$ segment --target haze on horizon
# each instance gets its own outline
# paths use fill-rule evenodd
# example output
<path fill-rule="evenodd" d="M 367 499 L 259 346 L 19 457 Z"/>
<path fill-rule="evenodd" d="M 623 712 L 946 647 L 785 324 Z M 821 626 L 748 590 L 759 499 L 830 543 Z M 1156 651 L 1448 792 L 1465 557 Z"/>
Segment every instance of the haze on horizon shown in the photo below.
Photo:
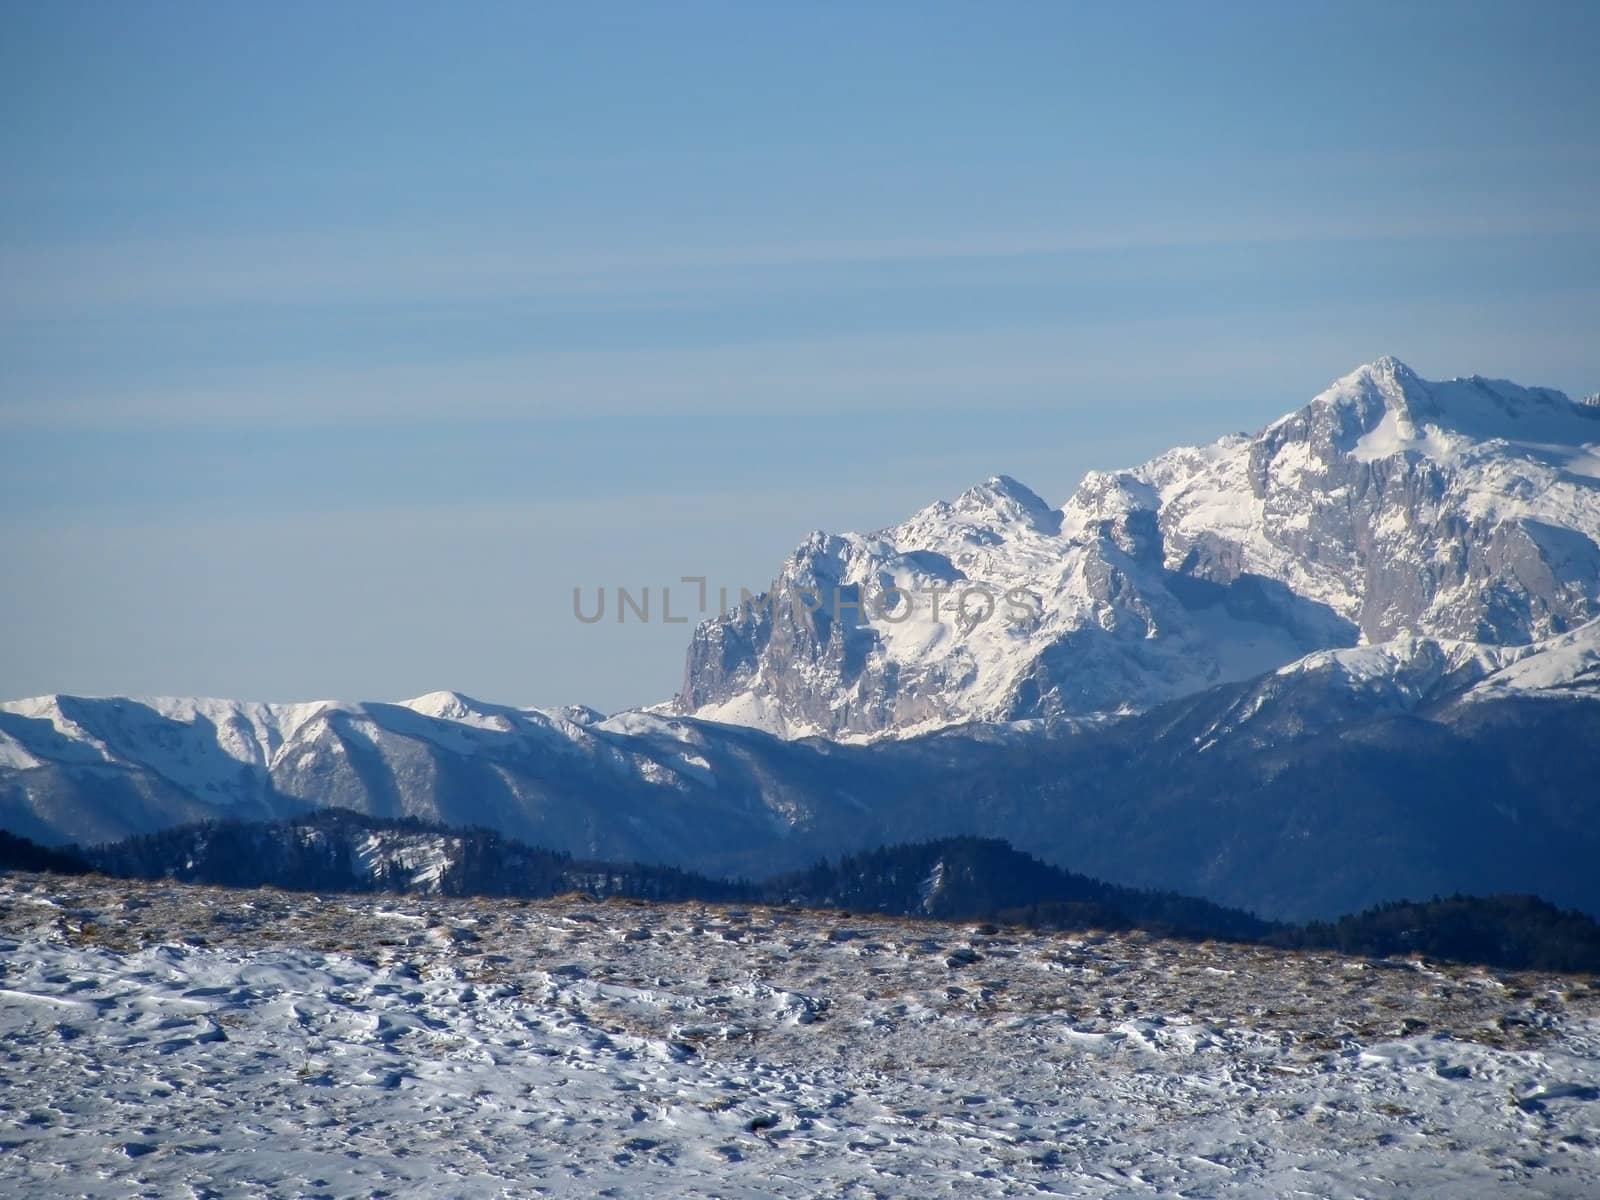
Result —
<path fill-rule="evenodd" d="M 1600 13 L 1592 4 L 1343 5 L 1336 8 L 884 5 L 766 11 L 723 3 L 554 10 L 553 6 L 13 4 L 0 19 L 0 139 L 9 168 L 0 190 L 0 549 L 6 558 L 0 691 L 396 699 L 447 687 L 504 703 L 624 706 L 668 698 L 679 684 L 686 626 L 576 623 L 572 587 L 669 584 L 684 574 L 758 587 L 811 528 L 875 528 L 1001 471 L 1060 504 L 1086 469 L 1132 464 L 1169 445 L 1260 426 L 1363 361 L 1393 352 L 1430 379 L 1477 372 L 1582 394 L 1600 389 L 1600 103 L 1593 86 Z"/>

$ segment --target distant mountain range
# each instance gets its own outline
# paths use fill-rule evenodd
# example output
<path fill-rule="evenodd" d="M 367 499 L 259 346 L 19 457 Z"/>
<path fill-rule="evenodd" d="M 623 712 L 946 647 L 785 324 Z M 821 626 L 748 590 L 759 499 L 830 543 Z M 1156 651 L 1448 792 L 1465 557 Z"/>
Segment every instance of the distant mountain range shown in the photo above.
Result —
<path fill-rule="evenodd" d="M 1133 471 L 1092 475 L 1060 510 L 1003 476 L 878 535 L 815 536 L 784 568 L 780 588 L 860 600 L 863 618 L 785 602 L 754 605 L 696 630 L 678 713 L 510 709 L 443 691 L 399 704 L 292 704 L 46 697 L 0 704 L 0 826 L 48 844 L 105 842 L 208 819 L 275 820 L 335 805 L 373 816 L 483 827 L 586 860 L 653 863 L 711 875 L 761 878 L 876 846 L 963 835 L 1005 838 L 1049 863 L 1126 886 L 1178 891 L 1278 919 L 1328 918 L 1399 897 L 1523 891 L 1600 914 L 1600 516 L 1600 406 L 1481 378 L 1429 384 L 1388 358 L 1361 369 L 1263 432 L 1164 455 Z M 894 588 L 916 599 L 978 583 L 1028 597 L 1025 619 L 953 620 L 875 612 L 872 597 Z"/>

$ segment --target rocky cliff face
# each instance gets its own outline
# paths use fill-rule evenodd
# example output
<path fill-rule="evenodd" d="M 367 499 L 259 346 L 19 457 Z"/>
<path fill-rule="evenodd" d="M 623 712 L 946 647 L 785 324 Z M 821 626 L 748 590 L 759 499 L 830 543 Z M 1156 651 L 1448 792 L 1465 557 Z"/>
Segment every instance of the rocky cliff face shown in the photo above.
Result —
<path fill-rule="evenodd" d="M 1600 614 L 1600 410 L 1548 390 L 1477 378 L 1428 383 L 1395 359 L 1363 366 L 1261 433 L 1170 451 L 1133 470 L 1091 474 L 1059 510 L 1003 475 L 875 535 L 815 533 L 784 565 L 773 594 L 696 629 L 677 706 L 679 712 L 758 726 L 783 735 L 874 736 L 978 720 L 1057 719 L 1128 711 L 1275 668 L 1311 652 L 1414 635 L 1505 645 L 1525 644 L 1558 634 Z"/>

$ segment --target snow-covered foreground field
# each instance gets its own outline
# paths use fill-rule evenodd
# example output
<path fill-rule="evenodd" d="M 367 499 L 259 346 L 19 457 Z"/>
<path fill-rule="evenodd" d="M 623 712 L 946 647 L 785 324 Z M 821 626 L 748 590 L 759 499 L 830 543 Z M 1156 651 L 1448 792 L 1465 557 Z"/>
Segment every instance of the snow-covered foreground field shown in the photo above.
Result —
<path fill-rule="evenodd" d="M 1600 1193 L 1600 989 L 1594 982 L 1123 937 L 1028 934 L 762 909 L 302 896 L 20 875 L 0 879 L 0 1191 L 9 1196 L 944 1196 L 1592 1196 Z"/>

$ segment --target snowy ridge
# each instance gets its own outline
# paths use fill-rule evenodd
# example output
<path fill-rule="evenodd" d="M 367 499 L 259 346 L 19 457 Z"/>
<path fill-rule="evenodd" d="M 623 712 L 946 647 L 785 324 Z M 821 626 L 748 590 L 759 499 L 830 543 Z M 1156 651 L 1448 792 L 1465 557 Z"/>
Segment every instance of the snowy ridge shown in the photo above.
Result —
<path fill-rule="evenodd" d="M 329 702 L 270 704 L 203 698 L 160 697 L 105 701 L 66 696 L 44 696 L 0 703 L 0 712 L 23 719 L 10 732 L 0 729 L 0 747 L 10 747 L 18 762 L 7 765 L 34 765 L 64 753 L 82 762 L 113 762 L 131 753 L 180 786 L 215 796 L 220 804 L 239 798 L 250 773 L 269 770 L 283 747 L 330 706 Z M 37 757 L 26 748 L 29 742 L 50 748 Z M 5 761 L 6 749 L 0 749 L 0 761 Z"/>
<path fill-rule="evenodd" d="M 1485 679 L 1469 693 L 1468 698 L 1481 700 L 1510 693 L 1556 697 L 1584 696 L 1600 699 L 1600 620 L 1512 655 L 1507 665 Z"/>
<path fill-rule="evenodd" d="M 0 727 L 7 744 L 36 764 L 48 760 L 114 763 L 130 758 L 176 785 L 225 805 L 258 795 L 262 780 L 316 736 L 331 720 L 340 719 L 374 739 L 393 729 L 424 733 L 458 747 L 468 744 L 479 731 L 532 737 L 577 728 L 563 716 L 482 704 L 451 692 L 438 692 L 395 704 L 342 704 L 331 701 L 279 704 L 199 698 L 151 697 L 93 698 L 59 695 L 0 702 L 0 717 L 20 718 Z M 427 722 L 406 722 L 404 711 L 432 719 Z"/>
<path fill-rule="evenodd" d="M 720 780 L 689 721 L 636 712 L 609 718 L 582 708 L 546 710 L 498 706 L 443 690 L 398 703 L 251 703 L 206 699 L 46 696 L 0 703 L 0 818 L 8 827 L 43 840 L 96 842 L 217 816 L 267 820 L 330 804 L 387 816 L 419 816 L 454 824 L 484 824 L 528 837 L 554 821 L 565 845 L 577 836 L 549 806 L 581 788 L 631 805 L 648 792 L 694 799 L 717 792 Z M 715 804 L 764 812 L 760 797 L 747 795 Z"/>
<path fill-rule="evenodd" d="M 1335 672 L 1351 686 L 1407 688 L 1414 696 L 1464 694 L 1465 699 L 1481 699 L 1512 692 L 1558 696 L 1600 695 L 1600 622 L 1600 618 L 1567 633 L 1529 644 L 1510 646 L 1445 639 L 1429 639 L 1407 634 L 1384 643 L 1315 653 L 1279 669 L 1280 676 L 1321 672 Z"/>

